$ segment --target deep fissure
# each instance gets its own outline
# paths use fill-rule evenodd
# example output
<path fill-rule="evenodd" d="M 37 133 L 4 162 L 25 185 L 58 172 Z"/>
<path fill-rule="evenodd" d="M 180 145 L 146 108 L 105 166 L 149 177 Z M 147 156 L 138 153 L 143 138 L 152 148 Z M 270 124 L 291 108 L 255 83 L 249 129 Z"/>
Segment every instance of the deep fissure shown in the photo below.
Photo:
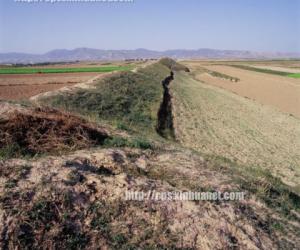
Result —
<path fill-rule="evenodd" d="M 163 97 L 158 113 L 158 118 L 157 125 L 156 129 L 158 134 L 165 138 L 170 138 L 175 139 L 174 126 L 173 122 L 172 105 L 172 98 L 170 92 L 169 86 L 170 84 L 174 79 L 174 73 L 175 72 L 171 71 L 169 76 L 162 81 L 162 85 L 164 90 Z"/>

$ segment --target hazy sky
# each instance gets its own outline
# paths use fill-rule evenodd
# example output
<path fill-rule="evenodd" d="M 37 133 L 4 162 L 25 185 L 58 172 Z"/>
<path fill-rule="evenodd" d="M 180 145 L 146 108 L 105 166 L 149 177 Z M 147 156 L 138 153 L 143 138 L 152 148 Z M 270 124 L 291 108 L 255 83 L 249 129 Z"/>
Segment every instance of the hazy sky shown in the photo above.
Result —
<path fill-rule="evenodd" d="M 12 52 L 43 53 L 52 49 L 63 48 L 72 49 L 78 47 L 87 47 L 103 49 L 128 49 L 143 48 L 161 50 L 180 48 L 185 49 L 210 48 L 223 49 L 235 49 L 259 51 L 269 51 L 300 52 L 300 0 L 148 0 L 134 0 L 135 3 L 17 3 L 12 0 L 0 0 L 0 52 Z"/>

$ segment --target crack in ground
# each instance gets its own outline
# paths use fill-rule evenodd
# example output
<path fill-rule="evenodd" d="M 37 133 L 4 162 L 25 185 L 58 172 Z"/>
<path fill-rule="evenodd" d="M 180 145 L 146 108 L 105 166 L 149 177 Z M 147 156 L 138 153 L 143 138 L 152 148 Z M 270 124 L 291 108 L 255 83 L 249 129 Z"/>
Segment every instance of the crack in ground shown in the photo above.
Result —
<path fill-rule="evenodd" d="M 172 100 L 171 102 L 172 97 L 170 93 L 169 87 L 170 83 L 174 80 L 174 73 L 175 72 L 171 71 L 169 76 L 162 81 L 162 85 L 164 90 L 163 99 L 158 112 L 158 118 L 156 130 L 158 134 L 165 138 L 171 139 L 175 139 L 175 135 L 173 122 L 172 107 Z"/>

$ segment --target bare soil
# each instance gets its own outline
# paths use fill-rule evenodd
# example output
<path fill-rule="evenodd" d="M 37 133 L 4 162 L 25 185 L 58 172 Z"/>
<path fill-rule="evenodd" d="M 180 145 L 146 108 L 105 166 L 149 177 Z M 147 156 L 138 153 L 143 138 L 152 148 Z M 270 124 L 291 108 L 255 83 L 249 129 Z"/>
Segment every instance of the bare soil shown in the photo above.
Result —
<path fill-rule="evenodd" d="M 4 75 L 0 75 L 0 99 L 7 100 L 16 100 L 27 99 L 31 97 L 44 92 L 51 91 L 59 89 L 63 87 L 75 85 L 75 84 L 87 81 L 96 76 L 100 73 L 65 73 L 63 74 L 38 74 Z"/>
<path fill-rule="evenodd" d="M 83 72 L 81 73 L 62 73 L 40 74 L 1 74 L 0 77 L 0 86 L 15 85 L 28 85 L 54 83 L 71 83 L 69 84 L 75 83 L 86 80 L 94 76 L 99 75 L 99 73 L 95 72 Z"/>
<path fill-rule="evenodd" d="M 190 66 L 193 68 L 196 79 L 209 84 L 234 92 L 235 94 L 255 100 L 263 104 L 272 106 L 283 112 L 300 117 L 300 80 L 287 77 L 262 73 L 240 69 L 224 65 L 215 65 L 199 63 L 198 66 L 194 61 Z M 233 82 L 211 76 L 208 74 L 203 73 L 197 70 L 200 65 L 204 68 L 239 78 L 240 82 Z"/>
<path fill-rule="evenodd" d="M 277 66 L 261 65 L 253 65 L 253 67 L 261 69 L 267 69 L 277 71 L 292 73 L 300 73 L 300 68 L 296 69 L 298 68 L 292 68 L 281 66 Z"/>

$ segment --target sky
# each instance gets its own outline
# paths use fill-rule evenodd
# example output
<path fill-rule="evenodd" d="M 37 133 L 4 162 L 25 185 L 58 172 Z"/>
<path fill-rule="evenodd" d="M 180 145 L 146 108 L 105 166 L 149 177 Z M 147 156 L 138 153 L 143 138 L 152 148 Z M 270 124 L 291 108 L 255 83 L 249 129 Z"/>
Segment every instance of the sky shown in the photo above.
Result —
<path fill-rule="evenodd" d="M 0 53 L 13 52 L 36 53 L 44 53 L 53 49 L 72 49 L 80 47 L 85 47 L 101 49 L 130 49 L 143 48 L 156 50 L 209 48 L 216 49 L 224 49 L 279 52 L 300 52 L 300 0 L 162 0 L 136 0 L 132 3 L 46 3 L 42 1 L 38 3 L 23 3 L 12 0 L 0 0 Z"/>

